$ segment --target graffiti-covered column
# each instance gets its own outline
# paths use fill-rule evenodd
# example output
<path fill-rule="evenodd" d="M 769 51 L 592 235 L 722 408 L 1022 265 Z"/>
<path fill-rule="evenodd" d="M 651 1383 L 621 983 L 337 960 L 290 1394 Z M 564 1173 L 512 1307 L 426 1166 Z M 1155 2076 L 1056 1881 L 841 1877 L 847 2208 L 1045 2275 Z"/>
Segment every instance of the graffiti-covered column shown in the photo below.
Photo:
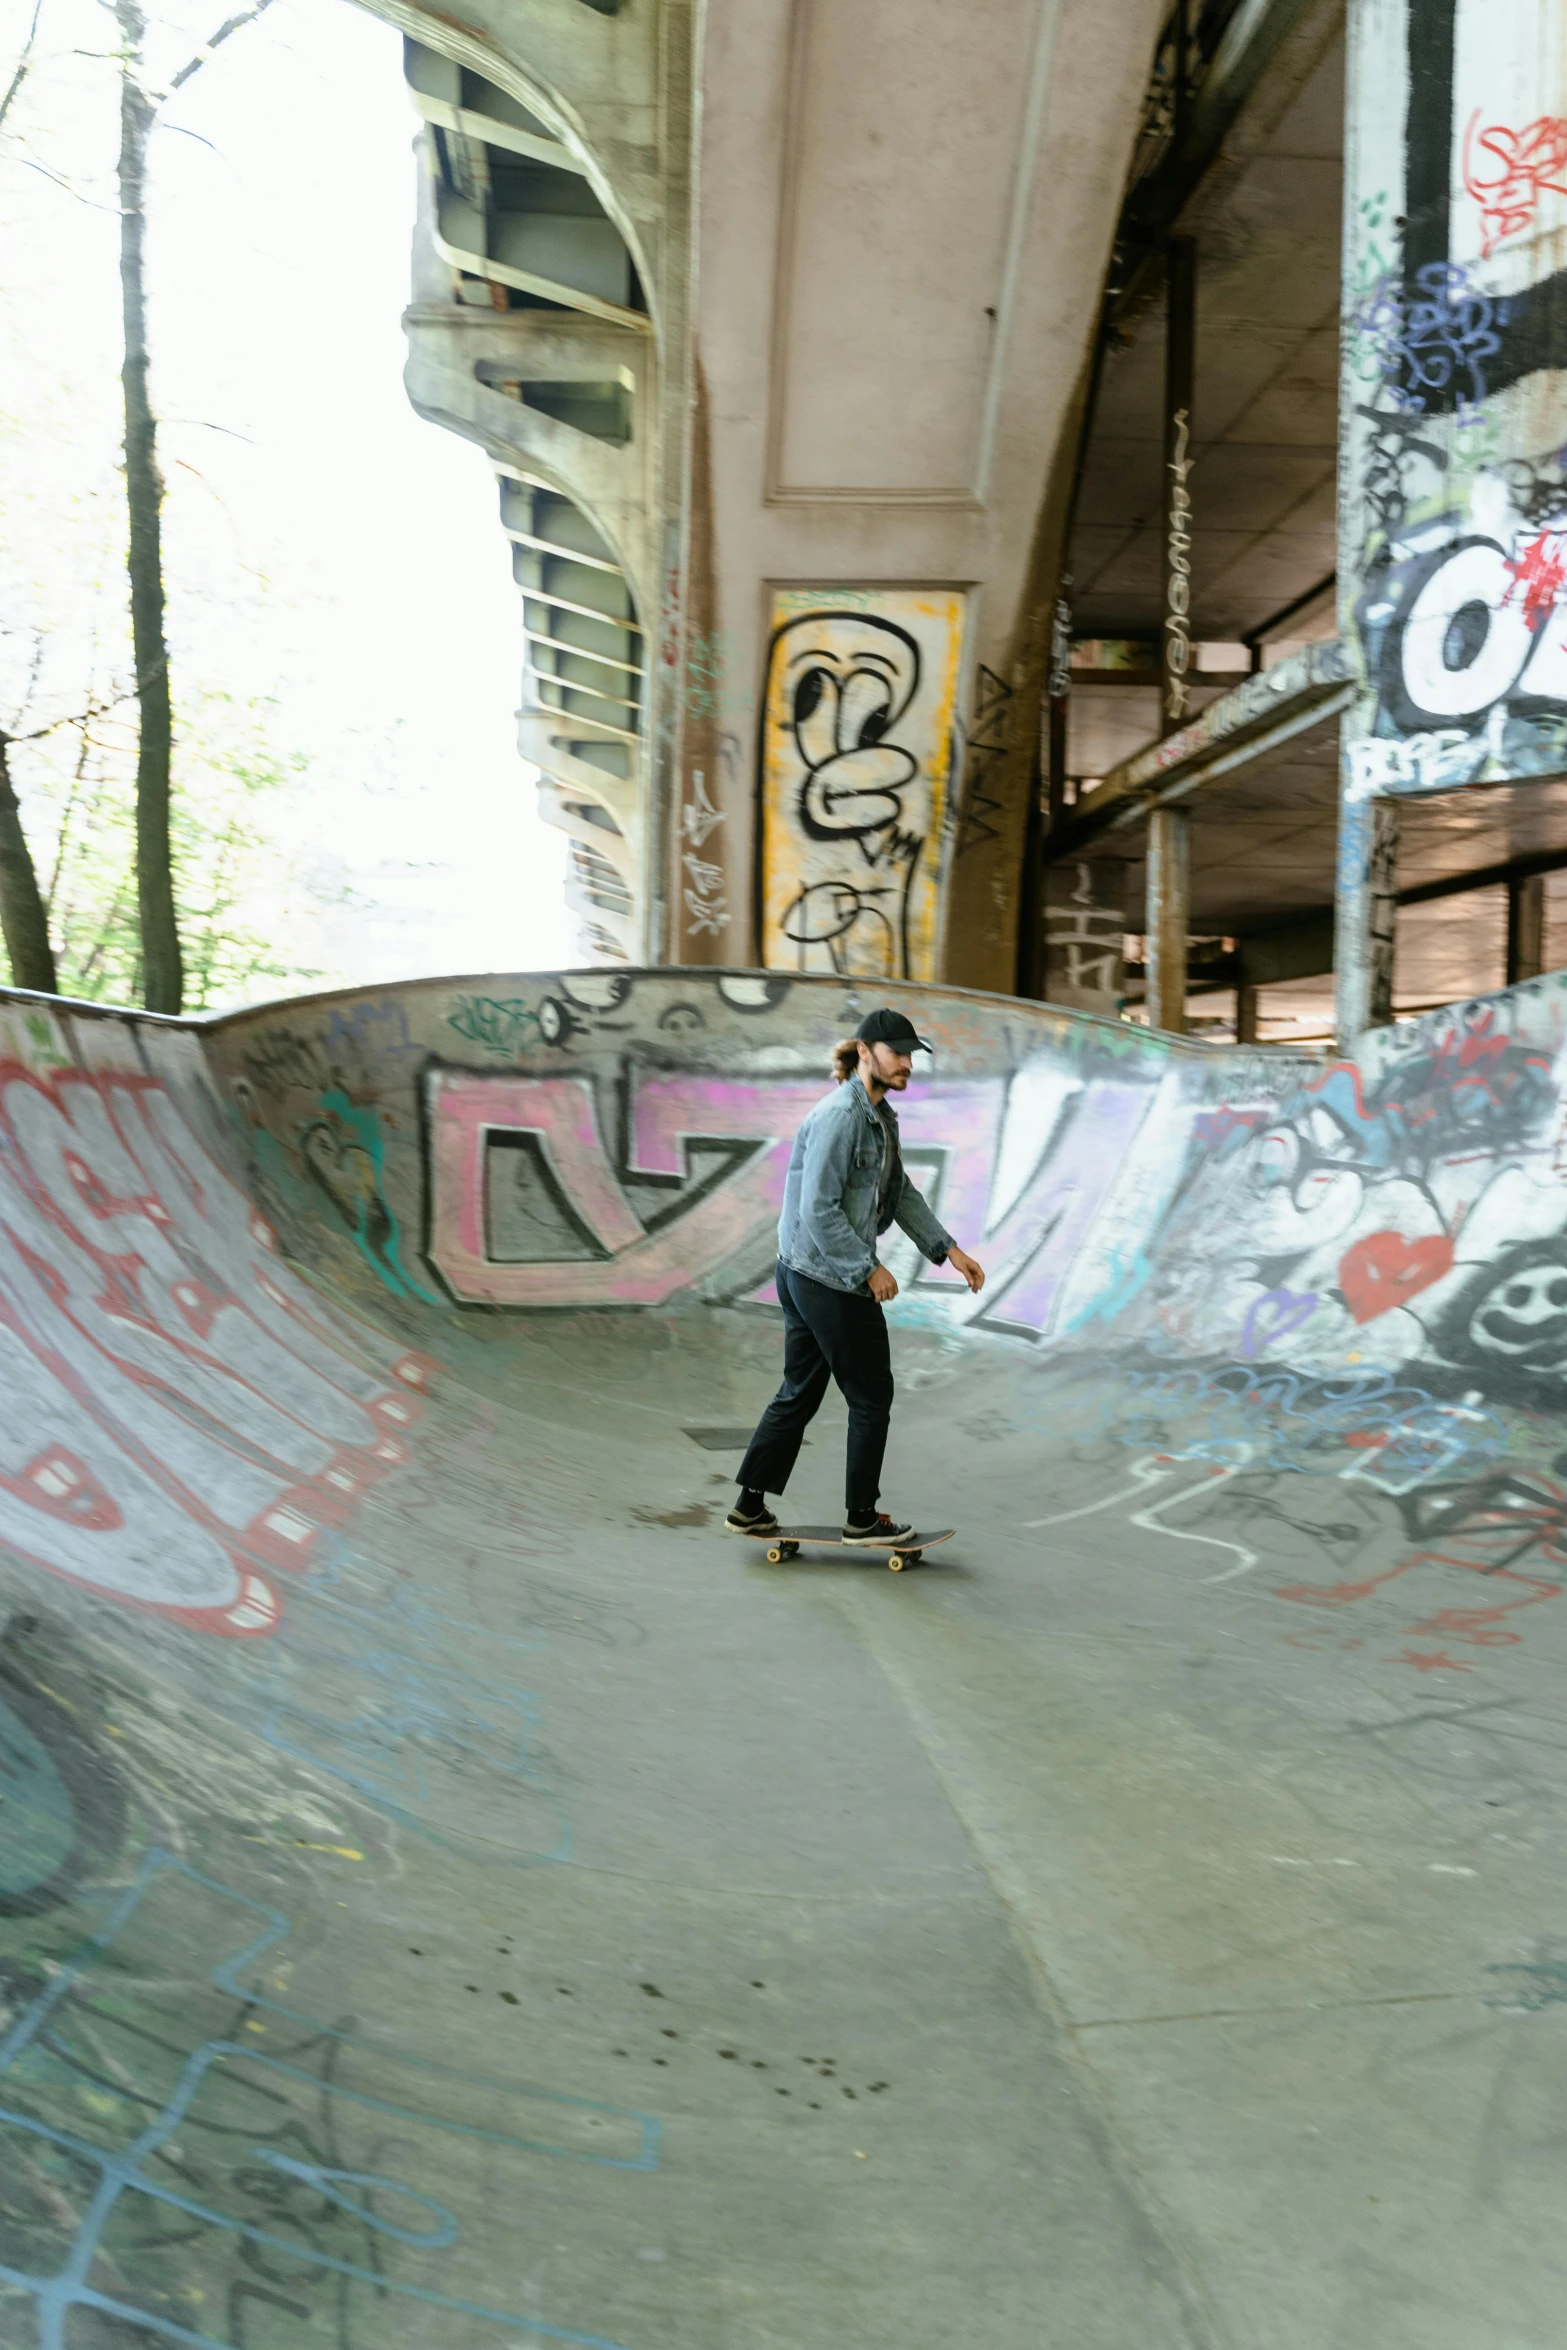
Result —
<path fill-rule="evenodd" d="M 1396 938 L 1398 801 L 1353 789 L 1353 778 L 1341 794 L 1337 866 L 1337 908 L 1335 920 L 1336 1014 L 1339 1037 L 1345 1045 L 1368 1028 L 1388 1025 L 1393 1015 L 1393 981 Z"/>
<path fill-rule="evenodd" d="M 1337 938 L 1340 1040 L 1391 1016 L 1393 806 L 1414 797 L 1561 774 L 1567 766 L 1567 500 L 1562 407 L 1567 351 L 1567 0 L 1350 0 L 1339 569 L 1342 632 L 1359 670 L 1361 693 L 1344 721 Z"/>
<path fill-rule="evenodd" d="M 773 591 L 761 726 L 761 961 L 771 968 L 926 981 L 935 978 L 938 920 L 967 598 L 956 588 L 892 590 L 834 587 Z"/>

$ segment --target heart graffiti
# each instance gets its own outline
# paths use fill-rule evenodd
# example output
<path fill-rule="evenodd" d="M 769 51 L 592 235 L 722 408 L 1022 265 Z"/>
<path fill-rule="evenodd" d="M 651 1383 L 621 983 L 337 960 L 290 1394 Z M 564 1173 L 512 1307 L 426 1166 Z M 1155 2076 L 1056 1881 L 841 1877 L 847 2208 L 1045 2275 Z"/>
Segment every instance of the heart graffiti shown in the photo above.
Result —
<path fill-rule="evenodd" d="M 1279 1288 L 1267 1291 L 1253 1301 L 1245 1316 L 1239 1350 L 1242 1360 L 1253 1360 L 1271 1345 L 1291 1334 L 1315 1313 L 1319 1300 L 1314 1293 Z"/>
<path fill-rule="evenodd" d="M 1411 1240 L 1394 1230 L 1384 1230 L 1364 1236 L 1347 1251 L 1340 1265 L 1340 1285 L 1346 1306 L 1357 1323 L 1364 1324 L 1401 1305 L 1442 1278 L 1453 1267 L 1454 1243 L 1446 1233 Z"/>

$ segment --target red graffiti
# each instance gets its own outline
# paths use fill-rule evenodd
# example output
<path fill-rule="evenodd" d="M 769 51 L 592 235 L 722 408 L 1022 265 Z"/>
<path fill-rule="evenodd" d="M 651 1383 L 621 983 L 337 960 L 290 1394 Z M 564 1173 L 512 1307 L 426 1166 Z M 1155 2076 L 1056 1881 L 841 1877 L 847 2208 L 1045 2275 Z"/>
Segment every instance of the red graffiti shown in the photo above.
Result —
<path fill-rule="evenodd" d="M 1563 1594 L 1562 1570 L 1567 1563 L 1567 1493 L 1557 1481 L 1533 1471 L 1502 1469 L 1455 1485 L 1430 1487 L 1407 1498 L 1400 1508 L 1408 1529 L 1423 1545 L 1411 1554 L 1360 1580 L 1329 1586 L 1279 1586 L 1274 1595 L 1317 1609 L 1336 1609 L 1369 1599 L 1385 1586 L 1421 1567 L 1455 1568 L 1485 1577 L 1496 1596 L 1487 1606 L 1446 1606 L 1406 1627 L 1416 1636 L 1486 1648 L 1517 1646 L 1521 1637 L 1504 1619 Z M 1544 1573 L 1528 1573 L 1530 1564 L 1544 1568 Z"/>
<path fill-rule="evenodd" d="M 1411 1240 L 1391 1229 L 1366 1235 L 1348 1250 L 1339 1267 L 1340 1283 L 1346 1305 L 1357 1323 L 1364 1324 L 1407 1302 L 1409 1298 L 1441 1279 L 1453 1266 L 1453 1240 L 1444 1233 Z"/>
<path fill-rule="evenodd" d="M 1559 529 L 1543 529 L 1505 564 L 1513 579 L 1506 601 L 1511 604 L 1521 603 L 1525 618 L 1532 623 L 1540 621 L 1560 602 L 1567 584 L 1567 536 Z"/>
<path fill-rule="evenodd" d="M 1463 179 L 1466 190 L 1479 207 L 1482 221 L 1482 253 L 1488 259 L 1504 239 L 1532 226 L 1542 191 L 1567 194 L 1567 118 L 1544 116 L 1518 131 L 1498 123 L 1480 131 L 1481 114 L 1477 109 L 1466 129 L 1463 153 Z M 1477 164 L 1477 149 L 1500 167 L 1493 176 L 1483 177 Z"/>
<path fill-rule="evenodd" d="M 156 1609 L 191 1627 L 231 1637 L 267 1634 L 282 1614 L 274 1573 L 306 1566 L 326 1529 L 341 1525 L 374 1484 L 405 1462 L 431 1365 L 339 1307 L 330 1309 L 276 1259 L 275 1236 L 187 1125 L 170 1090 L 146 1075 L 59 1069 L 46 1076 L 0 1063 L 0 1543 L 11 1558 L 80 1583 L 129 1607 Z"/>

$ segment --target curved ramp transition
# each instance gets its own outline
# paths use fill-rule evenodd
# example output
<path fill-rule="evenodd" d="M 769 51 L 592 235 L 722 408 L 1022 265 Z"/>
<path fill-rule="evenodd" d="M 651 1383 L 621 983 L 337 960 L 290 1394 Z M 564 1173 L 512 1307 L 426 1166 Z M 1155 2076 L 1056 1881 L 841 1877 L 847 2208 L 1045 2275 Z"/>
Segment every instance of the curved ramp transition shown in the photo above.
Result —
<path fill-rule="evenodd" d="M 425 982 L 186 1025 L 5 997 L 0 1036 L 0 2341 L 36 2350 L 490 2350 L 539 2339 L 656 2350 L 1038 2350 L 1494 2350 L 1558 2339 L 1567 1926 L 1561 1835 L 1567 1267 L 1566 980 L 1549 979 L 1373 1037 L 1353 1062 L 1205 1049 L 1001 999 L 895 989 L 939 1049 L 902 1110 L 912 1165 L 990 1278 L 981 1299 L 898 1251 L 891 1503 L 961 1536 L 912 1577 L 833 1555 L 776 1566 L 720 1533 L 739 1449 L 776 1376 L 770 1240 L 791 1135 L 868 997 L 837 981 L 682 971 Z M 803 1456 L 790 1513 L 834 1513 L 842 1410 L 830 1401 Z"/>

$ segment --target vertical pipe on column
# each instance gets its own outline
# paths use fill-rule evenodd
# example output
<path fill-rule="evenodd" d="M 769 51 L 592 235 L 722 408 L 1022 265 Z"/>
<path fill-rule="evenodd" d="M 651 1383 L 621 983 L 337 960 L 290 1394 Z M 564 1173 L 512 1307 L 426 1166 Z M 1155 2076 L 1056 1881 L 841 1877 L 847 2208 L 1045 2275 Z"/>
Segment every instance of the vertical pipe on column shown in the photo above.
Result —
<path fill-rule="evenodd" d="M 1512 881 L 1508 886 L 1506 957 L 1506 985 L 1510 986 L 1541 975 L 1545 969 L 1545 879 L 1542 874 Z"/>
<path fill-rule="evenodd" d="M 1178 1034 L 1185 1032 L 1188 965 L 1190 819 L 1185 807 L 1157 807 L 1150 818 L 1147 868 L 1146 955 L 1147 1014 L 1150 1027 Z"/>
<path fill-rule="evenodd" d="M 1366 1029 L 1387 1024 L 1392 1020 L 1399 812 L 1397 799 L 1345 793 L 1340 797 L 1336 921 L 1336 1020 L 1339 1050 L 1346 1050 Z"/>
<path fill-rule="evenodd" d="M 1189 708 L 1192 509 L 1188 490 L 1195 348 L 1196 245 L 1190 237 L 1172 237 L 1167 244 L 1167 325 L 1164 436 L 1164 613 L 1161 634 L 1161 731 L 1167 734 L 1182 725 Z M 1152 1028 L 1185 1032 L 1189 918 L 1190 818 L 1185 808 L 1157 808 L 1150 819 L 1147 864 L 1146 953 L 1148 1022 Z"/>
<path fill-rule="evenodd" d="M 1189 711 L 1192 510 L 1189 488 L 1195 342 L 1196 244 L 1191 237 L 1172 237 L 1167 244 L 1167 315 L 1164 444 L 1164 612 L 1161 636 L 1161 731 L 1168 733 L 1183 723 Z"/>

